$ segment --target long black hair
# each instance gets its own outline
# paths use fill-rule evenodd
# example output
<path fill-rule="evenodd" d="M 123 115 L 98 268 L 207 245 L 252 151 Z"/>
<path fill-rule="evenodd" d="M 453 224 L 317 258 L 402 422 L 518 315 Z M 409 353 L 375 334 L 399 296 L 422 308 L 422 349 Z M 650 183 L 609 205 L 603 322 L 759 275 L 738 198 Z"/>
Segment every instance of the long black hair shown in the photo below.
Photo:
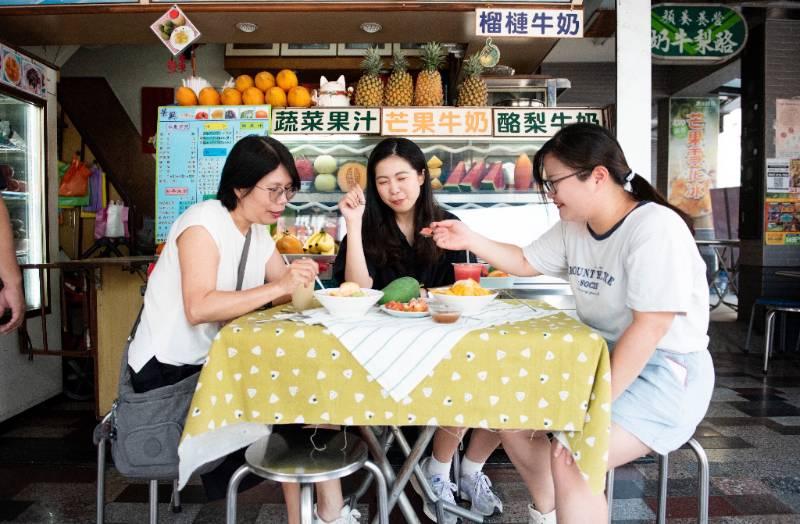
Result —
<path fill-rule="evenodd" d="M 281 165 L 287 170 L 291 178 L 292 187 L 295 191 L 300 189 L 300 180 L 293 157 L 285 145 L 271 137 L 251 135 L 239 140 L 232 148 L 223 167 L 217 193 L 217 199 L 230 211 L 235 210 L 239 199 L 234 190 L 241 188 L 246 196 L 264 176 L 273 171 Z"/>
<path fill-rule="evenodd" d="M 376 173 L 376 165 L 390 156 L 396 156 L 408 162 L 416 172 L 424 177 L 419 196 L 414 205 L 414 254 L 417 264 L 434 264 L 443 256 L 443 252 L 431 239 L 419 235 L 419 230 L 433 222 L 444 218 L 443 210 L 434 202 L 429 173 L 423 151 L 413 142 L 405 138 L 393 137 L 385 139 L 376 145 L 369 157 L 367 167 L 367 184 L 366 205 L 362 227 L 363 244 L 366 257 L 375 261 L 376 265 L 387 265 L 397 269 L 403 259 L 403 244 L 406 240 L 399 234 L 394 211 L 382 200 L 377 190 Z"/>
<path fill-rule="evenodd" d="M 628 176 L 633 174 L 630 184 L 632 197 L 637 201 L 651 201 L 671 209 L 681 217 L 693 234 L 693 220 L 687 214 L 671 204 L 642 176 L 633 173 L 617 140 L 609 131 L 598 125 L 586 123 L 578 123 L 563 127 L 535 153 L 533 162 L 534 178 L 540 186 L 544 180 L 544 158 L 551 154 L 565 165 L 583 171 L 576 177 L 586 181 L 594 168 L 602 165 L 608 170 L 615 183 L 624 187 Z"/>

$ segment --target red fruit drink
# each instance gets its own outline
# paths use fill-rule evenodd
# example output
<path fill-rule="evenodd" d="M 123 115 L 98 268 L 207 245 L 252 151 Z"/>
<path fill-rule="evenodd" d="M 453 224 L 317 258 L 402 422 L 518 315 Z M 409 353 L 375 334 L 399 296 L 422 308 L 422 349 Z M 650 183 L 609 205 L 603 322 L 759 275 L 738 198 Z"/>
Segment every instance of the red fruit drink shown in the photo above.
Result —
<path fill-rule="evenodd" d="M 481 272 L 484 264 L 476 263 L 453 263 L 455 280 L 471 279 L 480 284 Z"/>

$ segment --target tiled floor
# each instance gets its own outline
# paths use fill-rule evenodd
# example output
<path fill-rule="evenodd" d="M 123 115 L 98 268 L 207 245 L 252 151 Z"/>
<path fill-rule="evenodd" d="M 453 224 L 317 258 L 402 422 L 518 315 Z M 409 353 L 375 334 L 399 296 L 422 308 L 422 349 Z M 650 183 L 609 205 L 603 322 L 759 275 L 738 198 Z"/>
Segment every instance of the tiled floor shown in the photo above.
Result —
<path fill-rule="evenodd" d="M 712 523 L 800 523 L 800 355 L 776 355 L 766 378 L 761 374 L 761 356 L 741 352 L 747 326 L 732 322 L 713 322 L 711 347 L 716 365 L 717 384 L 711 408 L 695 436 L 707 452 L 711 466 L 710 511 Z M 35 523 L 86 523 L 95 520 L 95 449 L 90 436 L 95 422 L 90 404 L 56 398 L 0 425 L 0 521 Z M 632 524 L 655 520 L 657 469 L 655 460 L 648 457 L 616 471 L 614 521 Z M 696 514 L 696 474 L 694 456 L 688 449 L 671 453 L 668 516 L 671 523 L 693 522 Z M 125 481 L 112 468 L 108 469 L 106 521 L 110 523 L 138 523 L 147 522 L 147 485 Z M 498 452 L 486 469 L 505 504 L 505 513 L 489 520 L 498 523 L 526 522 L 527 494 L 515 471 L 508 465 L 503 454 Z M 159 493 L 161 522 L 192 523 L 224 522 L 224 506 L 219 503 L 207 503 L 201 486 L 192 483 L 182 493 L 183 511 L 177 515 L 168 512 L 169 486 L 163 485 Z M 258 487 L 239 497 L 239 522 L 282 522 L 286 520 L 279 489 L 275 484 Z M 361 508 L 365 516 L 373 508 L 371 500 Z M 716 310 L 714 318 L 726 319 L 725 311 Z M 411 500 L 419 508 L 419 498 L 410 491 Z M 760 347 L 761 340 L 755 337 L 753 347 Z M 392 521 L 403 522 L 398 513 Z"/>

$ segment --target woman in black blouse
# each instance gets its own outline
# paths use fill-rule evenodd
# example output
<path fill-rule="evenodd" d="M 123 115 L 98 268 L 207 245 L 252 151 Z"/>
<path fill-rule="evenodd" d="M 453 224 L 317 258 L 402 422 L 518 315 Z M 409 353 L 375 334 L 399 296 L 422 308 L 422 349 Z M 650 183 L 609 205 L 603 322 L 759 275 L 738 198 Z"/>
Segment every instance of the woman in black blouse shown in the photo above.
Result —
<path fill-rule="evenodd" d="M 414 142 L 404 138 L 386 138 L 373 149 L 367 165 L 367 194 L 357 184 L 339 201 L 339 209 L 345 220 L 348 233 L 342 241 L 334 266 L 334 276 L 339 282 L 350 281 L 366 288 L 381 289 L 398 277 L 413 276 L 425 287 L 449 286 L 454 282 L 453 262 L 466 262 L 467 252 L 444 250 L 436 246 L 432 239 L 421 235 L 420 230 L 434 221 L 455 217 L 438 206 L 434 199 L 424 154 Z M 489 515 L 497 508 L 502 511 L 502 504 L 490 488 L 491 484 L 481 470 L 484 462 L 500 442 L 495 433 L 477 429 L 471 439 L 463 462 L 461 484 L 462 496 L 471 500 L 473 509 Z M 436 495 L 452 502 L 455 485 L 450 482 L 450 464 L 464 431 L 457 428 L 441 428 L 434 437 L 433 456 L 425 459 L 421 464 Z M 425 513 L 435 521 L 435 506 L 426 504 Z M 456 517 L 447 513 L 448 522 Z"/>

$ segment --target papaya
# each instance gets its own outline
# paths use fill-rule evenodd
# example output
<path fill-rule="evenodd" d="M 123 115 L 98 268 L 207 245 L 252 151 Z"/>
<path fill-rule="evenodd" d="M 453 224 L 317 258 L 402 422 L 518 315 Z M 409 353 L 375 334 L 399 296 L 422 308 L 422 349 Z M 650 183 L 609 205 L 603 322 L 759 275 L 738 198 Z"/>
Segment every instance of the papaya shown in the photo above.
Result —
<path fill-rule="evenodd" d="M 387 286 L 383 288 L 383 295 L 378 303 L 383 304 L 391 301 L 395 301 L 403 303 L 420 296 L 420 284 L 414 277 L 401 277 L 390 282 Z"/>
<path fill-rule="evenodd" d="M 457 192 L 460 191 L 459 186 L 460 181 L 466 174 L 466 167 L 464 161 L 460 161 L 452 171 L 448 177 L 443 187 L 447 191 L 453 191 Z"/>
<path fill-rule="evenodd" d="M 515 163 L 514 176 L 514 188 L 517 190 L 526 190 L 531 187 L 533 179 L 533 167 L 530 158 L 525 154 L 521 154 L 517 159 Z"/>
<path fill-rule="evenodd" d="M 485 190 L 494 190 L 496 191 L 505 189 L 505 180 L 501 162 L 499 161 L 492 164 L 489 169 L 487 174 L 481 182 L 480 189 Z"/>
<path fill-rule="evenodd" d="M 481 182 L 486 170 L 486 166 L 485 161 L 481 160 L 474 163 L 465 177 L 461 179 L 459 185 L 461 192 L 470 192 L 474 190 L 479 190 Z"/>

